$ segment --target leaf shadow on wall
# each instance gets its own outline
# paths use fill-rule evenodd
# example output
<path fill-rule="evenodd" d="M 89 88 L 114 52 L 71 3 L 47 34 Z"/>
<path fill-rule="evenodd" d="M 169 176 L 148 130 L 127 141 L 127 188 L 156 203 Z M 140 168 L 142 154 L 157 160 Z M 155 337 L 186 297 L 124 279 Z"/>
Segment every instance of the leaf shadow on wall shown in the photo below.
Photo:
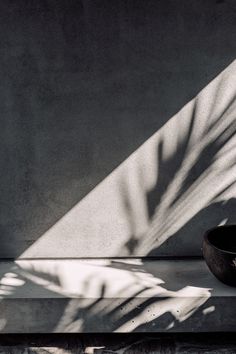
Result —
<path fill-rule="evenodd" d="M 0 177 L 1 192 L 0 238 L 1 242 L 0 257 L 17 258 L 52 227 L 149 137 L 166 123 L 168 119 L 193 97 L 235 58 L 235 4 L 231 0 L 218 5 L 214 0 L 192 2 L 185 0 L 180 3 L 172 0 L 128 1 L 104 0 L 88 1 L 81 0 L 21 1 L 2 1 L 0 7 L 1 19 L 1 30 L 4 54 L 0 57 L 1 70 L 1 102 L 3 106 L 1 117 L 1 140 L 3 147 L 0 151 L 2 173 Z"/>
<path fill-rule="evenodd" d="M 157 133 L 156 148 L 156 167 L 157 173 L 156 184 L 148 190 L 145 186 L 145 175 L 150 174 L 137 159 L 137 169 L 138 178 L 132 182 L 132 175 L 129 182 L 127 177 L 124 173 L 120 183 L 120 192 L 130 225 L 130 229 L 133 233 L 121 252 L 127 251 L 131 255 L 142 253 L 151 256 L 169 256 L 200 255 L 201 251 L 202 236 L 206 230 L 222 223 L 232 224 L 236 222 L 235 176 L 236 146 L 235 96 L 233 90 L 225 99 L 219 98 L 220 85 L 224 88 L 225 74 L 221 75 L 219 87 L 214 90 L 211 85 L 200 93 L 193 101 L 188 108 L 179 113 Z M 146 231 L 137 233 L 139 223 L 138 212 L 142 208 L 147 217 Z M 133 191 L 129 190 L 130 183 L 136 183 L 141 202 L 137 205 Z M 202 112 L 202 107 L 206 107 L 206 113 Z M 209 102 L 209 93 L 213 96 Z M 173 149 L 168 147 L 173 145 Z"/>

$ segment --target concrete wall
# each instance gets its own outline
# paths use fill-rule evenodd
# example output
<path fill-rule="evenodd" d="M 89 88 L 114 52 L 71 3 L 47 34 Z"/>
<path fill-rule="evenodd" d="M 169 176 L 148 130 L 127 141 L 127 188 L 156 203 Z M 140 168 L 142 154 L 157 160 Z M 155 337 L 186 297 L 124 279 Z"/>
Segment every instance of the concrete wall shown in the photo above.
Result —
<path fill-rule="evenodd" d="M 69 218 L 61 227 L 54 229 L 53 237 L 44 235 L 122 162 L 162 126 L 216 76 L 235 59 L 235 17 L 236 5 L 234 1 L 144 0 L 128 1 L 116 0 L 32 0 L 8 1 L 0 2 L 0 33 L 1 43 L 0 66 L 1 143 L 0 156 L 1 161 L 0 190 L 0 257 L 7 258 L 23 256 L 45 257 L 146 255 L 151 249 L 135 249 L 136 239 L 131 231 L 131 241 L 122 230 L 127 226 L 117 227 L 127 218 L 127 214 L 110 220 L 115 227 L 112 233 L 106 226 L 107 212 L 97 218 L 92 211 L 104 208 L 101 196 L 90 202 L 81 215 L 75 216 L 76 222 L 71 228 Z M 192 242 L 190 234 L 185 248 L 186 241 L 162 246 L 161 255 L 200 254 L 199 242 Z M 151 198 L 150 207 L 153 215 L 161 195 L 159 190 Z M 193 181 L 203 168 L 198 166 L 189 173 Z M 166 188 L 165 182 L 158 179 L 158 186 Z M 204 217 L 199 231 L 204 230 L 205 221 Z M 228 210 L 235 210 L 234 201 Z M 134 185 L 131 178 L 128 189 Z M 137 235 L 146 236 L 139 230 Z M 214 209 L 213 216 L 219 212 Z M 129 241 L 128 247 L 123 246 Z"/>

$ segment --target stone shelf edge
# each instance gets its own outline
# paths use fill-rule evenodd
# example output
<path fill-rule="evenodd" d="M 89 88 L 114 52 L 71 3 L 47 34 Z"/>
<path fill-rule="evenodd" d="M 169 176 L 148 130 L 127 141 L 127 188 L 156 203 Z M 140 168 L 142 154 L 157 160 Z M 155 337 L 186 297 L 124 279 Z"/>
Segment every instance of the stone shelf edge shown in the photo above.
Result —
<path fill-rule="evenodd" d="M 203 260 L 181 260 L 129 259 L 66 259 L 0 261 L 0 333 L 63 333 L 154 332 L 209 332 L 236 331 L 236 288 L 229 287 L 219 282 L 209 271 Z"/>

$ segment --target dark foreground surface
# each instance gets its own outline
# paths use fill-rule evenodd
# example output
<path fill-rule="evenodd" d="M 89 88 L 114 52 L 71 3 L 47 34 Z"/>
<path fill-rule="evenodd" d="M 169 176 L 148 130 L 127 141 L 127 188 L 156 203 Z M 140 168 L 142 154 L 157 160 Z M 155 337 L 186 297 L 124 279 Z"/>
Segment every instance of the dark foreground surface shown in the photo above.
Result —
<path fill-rule="evenodd" d="M 106 354 L 111 353 L 123 354 L 134 353 L 163 353 L 167 354 L 178 353 L 236 353 L 236 337 L 235 333 L 210 333 L 198 334 L 183 333 L 179 334 L 147 334 L 143 335 L 137 334 L 85 334 L 81 335 L 75 334 L 53 334 L 17 335 L 0 335 L 0 353 L 20 353 L 25 354 L 38 353 L 42 354 L 51 353 L 64 354 L 79 353 L 94 354 L 102 353 Z"/>

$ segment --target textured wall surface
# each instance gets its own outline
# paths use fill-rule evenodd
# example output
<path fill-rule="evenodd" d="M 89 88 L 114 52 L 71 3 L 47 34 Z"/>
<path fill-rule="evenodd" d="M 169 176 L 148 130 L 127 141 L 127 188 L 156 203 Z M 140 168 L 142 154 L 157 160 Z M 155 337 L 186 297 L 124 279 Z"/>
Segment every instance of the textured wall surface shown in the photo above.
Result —
<path fill-rule="evenodd" d="M 17 257 L 21 255 L 39 257 L 101 256 L 146 254 L 154 250 L 152 245 L 136 247 L 138 237 L 145 238 L 146 232 L 142 225 L 132 222 L 132 217 L 139 219 L 139 211 L 129 212 L 129 200 L 123 201 L 127 211 L 120 220 L 115 215 L 109 222 L 114 224 L 114 233 L 106 226 L 107 212 L 97 218 L 93 210 L 105 210 L 101 195 L 78 217 L 71 228 L 71 219 L 53 232 L 53 237 L 44 235 L 51 228 L 133 152 L 161 127 L 215 77 L 235 59 L 236 27 L 235 19 L 236 3 L 232 0 L 221 1 L 205 0 L 196 1 L 154 0 L 123 1 L 111 0 L 59 0 L 55 1 L 33 0 L 8 0 L 0 2 L 0 38 L 1 42 L 0 69 L 1 144 L 0 155 L 1 172 L 0 177 L 0 257 Z M 191 247 L 191 234 L 186 240 L 162 246 L 161 255 L 200 254 L 199 242 L 194 241 Z M 148 199 L 150 215 L 155 215 L 155 210 L 166 186 L 166 174 Z M 229 210 L 235 210 L 235 204 L 231 193 L 224 201 L 231 198 L 220 218 L 210 217 L 213 224 L 228 218 Z M 200 176 L 205 166 L 197 164 L 189 170 L 188 187 Z M 202 220 L 200 231 L 209 226 L 208 217 L 197 214 L 196 226 Z M 128 184 L 121 184 L 123 195 L 128 195 L 134 184 L 132 175 Z M 220 130 L 226 140 L 217 144 L 217 149 L 229 139 L 232 132 Z M 205 150 L 204 161 L 211 160 L 215 149 Z M 220 204 L 213 206 L 213 215 L 217 215 L 223 204 L 221 199 Z M 224 94 L 224 89 L 220 91 L 220 100 Z M 156 236 L 152 229 L 151 238 Z M 167 234 L 177 233 L 176 229 Z M 105 194 L 105 201 L 110 198 Z M 185 236 L 192 232 L 186 231 Z"/>

